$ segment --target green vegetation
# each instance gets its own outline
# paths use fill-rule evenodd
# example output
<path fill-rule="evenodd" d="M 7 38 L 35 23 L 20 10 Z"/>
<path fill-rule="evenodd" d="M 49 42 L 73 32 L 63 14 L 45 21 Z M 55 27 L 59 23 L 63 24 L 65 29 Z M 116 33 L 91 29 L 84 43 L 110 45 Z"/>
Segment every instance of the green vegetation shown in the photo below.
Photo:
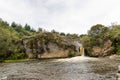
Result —
<path fill-rule="evenodd" d="M 88 35 L 83 35 L 81 36 L 81 40 L 84 46 L 87 50 L 89 56 L 93 56 L 95 54 L 91 54 L 94 53 L 93 49 L 95 48 L 93 47 L 98 47 L 103 50 L 101 52 L 104 56 L 104 54 L 108 55 L 113 54 L 120 54 L 120 25 L 115 25 L 107 26 L 107 27 L 103 25 L 99 24 L 92 26 L 90 30 L 88 31 Z M 107 49 L 108 47 L 109 51 L 107 53 Z M 106 53 L 103 52 L 105 52 L 104 50 L 106 49 Z M 112 45 L 109 44 L 112 43 Z"/>
<path fill-rule="evenodd" d="M 63 48 L 64 49 L 73 48 L 74 51 L 75 49 L 75 47 L 68 45 L 67 46 L 67 42 L 64 40 L 66 39 L 64 38 L 70 37 L 68 38 L 74 40 L 77 35 L 78 40 L 79 38 L 77 34 L 70 34 L 69 33 L 69 37 L 67 34 L 67 37 L 65 33 L 60 33 L 54 30 L 53 30 L 50 32 L 46 31 L 41 28 L 38 29 L 38 31 L 36 31 L 27 24 L 24 25 L 26 26 L 23 26 L 14 22 L 10 23 L 12 24 L 10 26 L 5 20 L 4 22 L 1 18 L 0 21 L 0 42 L 1 40 L 0 47 L 0 60 L 1 62 L 5 60 L 15 60 L 24 59 L 28 58 L 28 55 L 26 55 L 25 51 L 25 47 L 23 46 L 25 46 L 23 42 L 25 39 L 29 39 L 28 44 L 27 42 L 27 46 L 32 50 L 33 55 L 29 56 L 29 57 L 36 58 L 37 58 L 37 54 L 40 54 L 44 52 L 43 44 L 44 45 L 48 45 L 49 42 L 56 44 L 58 46 Z M 48 52 L 49 52 L 49 48 L 46 48 Z M 38 51 L 39 48 L 42 51 Z M 75 37 L 73 36 L 75 35 Z M 38 44 L 39 42 L 39 46 Z"/>
<path fill-rule="evenodd" d="M 30 36 L 34 34 L 34 33 L 30 31 L 32 30 L 28 30 L 28 29 L 21 26 L 22 25 L 16 24 L 14 21 L 10 26 L 5 20 L 4 22 L 1 18 L 0 20 L 0 43 L 1 41 L 0 46 L 0 60 L 11 59 L 21 59 L 26 58 L 25 49 L 24 51 L 24 46 L 22 44 L 21 39 L 25 38 L 26 36 Z"/>
<path fill-rule="evenodd" d="M 29 59 L 19 59 L 17 60 L 5 60 L 2 62 L 8 62 L 6 63 L 14 62 L 18 62 L 29 61 Z"/>
<path fill-rule="evenodd" d="M 49 53 L 54 53 L 54 50 L 52 49 L 52 51 L 50 46 L 48 45 L 51 44 L 53 45 L 52 47 L 53 48 L 53 46 L 55 47 L 57 47 L 56 50 L 59 50 L 57 51 L 61 50 L 65 51 L 63 50 L 70 50 L 75 53 L 76 51 L 76 47 L 70 43 L 69 44 L 66 38 L 68 37 L 62 35 L 62 36 L 56 32 L 52 33 L 54 32 L 42 32 L 29 39 L 28 44 L 27 42 L 27 47 L 32 51 L 29 53 L 33 53 L 33 58 L 37 58 L 38 53 L 39 54 L 42 54 L 46 52 Z M 72 39 L 68 38 L 69 39 L 71 40 Z M 31 54 L 30 57 L 32 57 Z M 75 55 L 74 53 L 73 55 Z"/>
<path fill-rule="evenodd" d="M 8 59 L 14 59 L 15 60 L 27 58 L 26 54 L 24 53 L 15 53 L 11 55 Z"/>
<path fill-rule="evenodd" d="M 74 57 L 76 55 L 70 50 L 69 49 L 68 56 L 69 57 Z"/>
<path fill-rule="evenodd" d="M 50 32 L 43 30 L 45 29 L 40 28 L 36 31 L 28 24 L 26 24 L 23 26 L 14 22 L 10 25 L 7 22 L 0 19 L 0 62 L 1 62 L 5 60 L 13 60 L 24 59 L 28 58 L 28 55 L 26 55 L 23 40 L 28 39 L 29 39 L 27 45 L 32 51 L 35 56 L 33 57 L 36 58 L 38 53 L 39 55 L 45 51 L 45 48 L 43 48 L 43 45 L 46 45 L 46 49 L 49 53 L 49 49 L 47 46 L 49 43 L 50 42 L 55 44 L 61 48 L 65 50 L 66 49 L 71 50 L 70 52 L 69 50 L 68 56 L 71 57 L 75 55 L 76 54 L 76 50 L 74 45 L 68 45 L 69 41 L 81 41 L 87 53 L 85 53 L 89 56 L 95 56 L 93 55 L 100 56 L 104 56 L 113 54 L 117 54 L 120 55 L 120 25 L 114 25 L 116 24 L 109 26 L 105 26 L 101 24 L 98 24 L 91 27 L 91 28 L 86 35 L 70 34 L 71 33 L 66 34 L 62 32 L 63 33 L 56 32 L 58 31 L 53 30 Z M 98 52 L 95 52 L 96 49 L 98 49 Z M 41 51 L 37 50 L 40 49 Z M 74 55 L 73 53 L 74 51 Z"/>

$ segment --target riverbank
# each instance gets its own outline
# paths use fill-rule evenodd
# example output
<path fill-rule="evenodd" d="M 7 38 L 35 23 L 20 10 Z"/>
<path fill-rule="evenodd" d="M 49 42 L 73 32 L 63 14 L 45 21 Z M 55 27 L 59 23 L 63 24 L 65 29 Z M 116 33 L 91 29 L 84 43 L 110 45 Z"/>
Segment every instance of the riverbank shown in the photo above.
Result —
<path fill-rule="evenodd" d="M 118 66 L 120 61 L 112 60 L 107 57 L 103 58 L 96 58 L 80 56 L 75 57 L 60 59 L 49 59 L 41 61 L 42 60 L 37 60 L 14 63 L 0 63 L 0 79 L 9 80 L 116 80 L 116 74 L 118 70 Z"/>
<path fill-rule="evenodd" d="M 4 60 L 0 61 L 1 62 L 8 63 L 21 62 L 33 61 L 38 60 L 45 60 L 58 59 L 62 59 L 60 60 L 65 59 L 72 59 L 76 58 L 79 59 L 76 57 L 79 57 L 81 61 L 83 59 L 88 59 L 92 58 L 95 59 L 99 58 L 99 57 L 95 58 L 97 57 L 87 57 L 81 56 L 77 56 L 75 57 L 58 57 L 50 58 L 46 58 L 32 59 L 27 59 L 29 58 L 24 59 L 12 60 Z M 120 60 L 120 55 L 110 55 L 112 56 L 100 57 L 102 58 L 108 58 L 112 60 Z"/>
<path fill-rule="evenodd" d="M 31 59 L 20 59 L 16 60 L 4 60 L 3 62 L 9 63 L 10 62 L 20 62 L 29 61 Z"/>
<path fill-rule="evenodd" d="M 120 60 L 120 55 L 115 55 L 117 54 L 109 56 L 110 59 L 115 60 Z"/>
<path fill-rule="evenodd" d="M 23 62 L 36 60 L 38 59 L 31 59 L 25 58 L 27 59 L 23 59 L 13 60 L 1 60 L 0 63 L 12 63 L 19 62 Z"/>

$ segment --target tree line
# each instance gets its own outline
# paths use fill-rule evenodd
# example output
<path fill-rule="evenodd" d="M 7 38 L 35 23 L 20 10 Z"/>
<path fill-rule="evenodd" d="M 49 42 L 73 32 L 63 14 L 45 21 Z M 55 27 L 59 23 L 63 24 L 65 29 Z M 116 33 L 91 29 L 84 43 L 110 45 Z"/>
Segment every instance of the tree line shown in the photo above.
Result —
<path fill-rule="evenodd" d="M 28 56 L 25 54 L 25 50 L 21 42 L 20 41 L 25 38 L 31 36 L 37 35 L 37 34 L 46 32 L 47 31 L 42 28 L 38 28 L 37 32 L 35 29 L 31 28 L 32 27 L 28 24 L 26 24 L 23 26 L 20 24 L 18 24 L 14 22 L 11 23 L 11 25 L 7 22 L 2 20 L 1 18 L 0 20 L 0 60 L 9 59 L 18 59 L 25 58 Z M 92 52 L 92 48 L 95 46 L 98 46 L 102 48 L 106 41 L 109 40 L 113 43 L 112 44 L 113 50 L 111 54 L 118 54 L 119 56 L 120 52 L 120 25 L 116 24 L 114 24 L 110 26 L 105 26 L 101 24 L 95 24 L 97 25 L 93 25 L 90 30 L 89 30 L 87 34 L 77 35 L 79 34 L 69 34 L 71 33 L 66 34 L 62 32 L 58 32 L 54 30 L 53 30 L 49 33 L 57 34 L 61 36 L 64 36 L 70 38 L 74 40 L 78 40 L 82 43 L 86 50 L 87 50 L 89 56 Z"/>

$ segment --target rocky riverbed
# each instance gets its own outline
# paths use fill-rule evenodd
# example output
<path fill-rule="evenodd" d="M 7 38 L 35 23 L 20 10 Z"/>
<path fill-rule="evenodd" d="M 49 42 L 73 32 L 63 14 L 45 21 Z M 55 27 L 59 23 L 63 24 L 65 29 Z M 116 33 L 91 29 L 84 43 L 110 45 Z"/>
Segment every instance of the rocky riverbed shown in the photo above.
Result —
<path fill-rule="evenodd" d="M 116 76 L 118 65 L 120 64 L 120 60 L 118 59 L 111 59 L 107 57 L 108 58 L 92 58 L 81 56 L 79 57 L 68 58 L 62 59 L 57 59 L 39 60 L 31 61 L 15 63 L 0 63 L 0 80 L 116 80 Z"/>

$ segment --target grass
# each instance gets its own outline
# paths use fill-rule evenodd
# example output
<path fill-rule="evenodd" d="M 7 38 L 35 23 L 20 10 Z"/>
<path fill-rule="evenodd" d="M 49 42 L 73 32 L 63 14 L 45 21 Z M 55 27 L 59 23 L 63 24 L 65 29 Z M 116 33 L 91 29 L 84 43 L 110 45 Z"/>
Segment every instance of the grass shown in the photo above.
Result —
<path fill-rule="evenodd" d="M 20 59 L 16 60 L 4 60 L 3 62 L 9 63 L 12 62 L 22 62 L 32 60 L 30 59 Z"/>
<path fill-rule="evenodd" d="M 69 57 L 71 55 L 68 55 L 69 51 L 67 50 L 63 51 L 59 51 L 56 53 L 46 53 L 41 56 L 41 59 L 47 59 L 52 58 L 50 59 L 59 58 Z M 31 59 L 27 58 L 25 59 L 15 59 L 3 60 L 0 62 L 10 63 L 19 62 L 23 62 L 28 61 L 35 60 L 37 59 Z"/>

